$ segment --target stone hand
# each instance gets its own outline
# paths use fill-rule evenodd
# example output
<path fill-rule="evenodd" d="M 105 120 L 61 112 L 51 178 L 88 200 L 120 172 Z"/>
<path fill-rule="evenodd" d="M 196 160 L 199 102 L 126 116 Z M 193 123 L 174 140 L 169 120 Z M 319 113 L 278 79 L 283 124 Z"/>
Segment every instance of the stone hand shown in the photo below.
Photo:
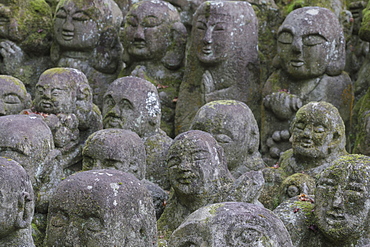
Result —
<path fill-rule="evenodd" d="M 264 99 L 264 106 L 267 108 L 271 109 L 272 112 L 280 119 L 288 119 L 302 106 L 302 102 L 300 98 L 298 96 L 284 92 L 275 92 L 266 96 Z"/>
<path fill-rule="evenodd" d="M 7 40 L 6 41 L 0 42 L 0 53 L 3 58 L 3 69 L 2 73 L 11 75 L 18 74 L 14 72 L 17 71 L 21 66 L 25 59 L 25 55 L 21 48 L 14 43 L 14 42 Z"/>

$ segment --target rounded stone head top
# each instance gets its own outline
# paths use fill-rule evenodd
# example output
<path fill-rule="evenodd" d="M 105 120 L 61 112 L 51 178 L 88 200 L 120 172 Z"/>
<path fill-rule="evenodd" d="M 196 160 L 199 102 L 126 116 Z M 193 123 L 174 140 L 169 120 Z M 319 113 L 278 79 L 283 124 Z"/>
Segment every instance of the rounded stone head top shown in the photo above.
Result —
<path fill-rule="evenodd" d="M 177 136 L 174 140 L 168 151 L 168 170 L 170 182 L 176 193 L 180 195 L 193 195 L 212 194 L 226 184 L 231 182 L 232 178 L 225 161 L 222 147 L 217 142 L 209 133 L 197 130 L 190 130 Z"/>
<path fill-rule="evenodd" d="M 315 201 L 316 205 L 314 213 L 317 220 L 317 225 L 320 231 L 331 241 L 344 247 L 344 243 L 354 245 L 361 237 L 366 239 L 368 244 L 370 231 L 369 227 L 370 199 L 370 157 L 362 155 L 345 155 L 336 160 L 334 164 L 320 173 L 315 192 Z"/>
<path fill-rule="evenodd" d="M 304 7 L 292 11 L 286 18 L 278 30 L 277 55 L 277 63 L 287 74 L 296 79 L 311 79 L 326 74 L 333 76 L 338 75 L 343 71 L 345 63 L 345 41 L 343 31 L 338 19 L 334 13 L 328 9 L 320 7 Z"/>
<path fill-rule="evenodd" d="M 156 241 L 156 220 L 154 208 L 150 194 L 142 182 L 136 178 L 131 174 L 116 170 L 93 170 L 76 173 L 68 177 L 59 184 L 50 202 L 45 243 L 48 246 L 136 246 L 140 247 L 155 246 Z"/>
<path fill-rule="evenodd" d="M 181 22 L 179 14 L 174 6 L 165 1 L 157 0 L 140 1 L 132 5 L 126 16 L 125 24 L 123 32 L 123 44 L 126 54 L 124 57 L 125 62 L 130 63 L 133 61 L 161 61 L 167 68 L 175 68 L 180 65 L 184 56 L 184 51 L 187 35 L 185 26 Z"/>
<path fill-rule="evenodd" d="M 246 161 L 247 157 L 252 155 L 258 151 L 259 145 L 259 129 L 257 123 L 253 114 L 249 107 L 243 102 L 232 100 L 220 100 L 210 102 L 202 106 L 198 111 L 192 122 L 190 129 L 195 129 L 204 131 L 210 133 L 224 149 L 226 161 L 231 172 Z"/>
<path fill-rule="evenodd" d="M 83 170 L 108 169 L 116 169 L 125 172 L 131 173 L 140 180 L 145 178 L 146 164 L 146 156 L 144 142 L 137 134 L 129 130 L 119 129 L 104 129 L 96 132 L 89 136 L 84 147 L 82 152 L 83 158 Z"/>
<path fill-rule="evenodd" d="M 191 214 L 187 218 L 172 234 L 169 241 L 170 246 L 178 247 L 183 246 L 197 246 L 220 247 L 235 247 L 276 246 L 293 247 L 290 236 L 282 221 L 269 210 L 259 206 L 252 204 L 240 202 L 226 202 L 224 203 L 211 204 L 201 208 Z"/>
<path fill-rule="evenodd" d="M 295 155 L 299 155 L 304 157 L 317 158 L 319 159 L 331 156 L 335 157 L 346 154 L 345 147 L 346 143 L 345 130 L 345 125 L 336 107 L 329 103 L 321 101 L 322 102 L 311 102 L 305 105 L 298 110 L 294 119 L 291 125 L 291 136 L 290 140 L 292 144 L 293 152 Z"/>
<path fill-rule="evenodd" d="M 26 228 L 30 226 L 34 211 L 34 194 L 30 179 L 24 168 L 17 162 L 11 159 L 3 157 L 0 157 L 0 192 L 1 196 L 0 201 L 0 244 L 7 244 L 2 242 L 3 239 L 11 235 L 18 230 Z"/>
<path fill-rule="evenodd" d="M 78 70 L 73 68 L 51 68 L 42 73 L 36 86 L 35 97 L 33 104 L 36 111 L 39 112 L 56 115 L 60 113 L 66 114 L 73 113 L 77 113 L 77 109 L 79 105 L 77 102 L 85 102 L 84 106 L 90 106 L 90 111 L 92 108 L 92 92 L 85 74 Z"/>
<path fill-rule="evenodd" d="M 196 55 L 199 61 L 206 65 L 214 65 L 226 60 L 238 58 L 243 60 L 247 59 L 254 62 L 257 56 L 257 37 L 258 33 L 257 24 L 257 18 L 249 2 L 227 1 L 218 2 L 214 1 L 205 1 L 197 9 L 194 15 L 192 33 L 192 46 L 194 46 Z"/>
<path fill-rule="evenodd" d="M 103 120 L 104 128 L 115 128 L 128 129 L 136 133 L 141 137 L 148 136 L 158 131 L 160 126 L 161 114 L 158 91 L 154 85 L 148 81 L 137 77 L 129 76 L 116 79 L 109 87 L 104 96 L 103 105 Z"/>
<path fill-rule="evenodd" d="M 7 115 L 18 114 L 24 109 L 31 107 L 31 96 L 27 91 L 23 82 L 16 78 L 8 75 L 0 75 L 0 116 Z"/>

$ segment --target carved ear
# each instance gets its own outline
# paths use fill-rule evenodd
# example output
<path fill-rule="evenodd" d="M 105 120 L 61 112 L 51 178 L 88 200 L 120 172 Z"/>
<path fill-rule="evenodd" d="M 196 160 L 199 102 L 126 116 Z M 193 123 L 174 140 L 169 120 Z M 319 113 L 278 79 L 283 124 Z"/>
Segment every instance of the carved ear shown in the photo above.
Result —
<path fill-rule="evenodd" d="M 333 149 L 334 150 L 339 150 L 343 148 L 344 148 L 345 142 L 344 143 L 340 143 L 343 142 L 343 139 L 341 135 L 338 131 L 336 131 L 333 133 L 332 140 L 329 145 L 329 149 L 331 153 Z"/>
<path fill-rule="evenodd" d="M 31 108 L 32 104 L 32 102 L 31 95 L 28 93 L 27 93 L 25 98 L 24 101 L 24 108 L 27 109 Z"/>
<path fill-rule="evenodd" d="M 76 97 L 79 101 L 83 100 L 84 101 L 91 101 L 92 99 L 92 94 L 90 86 L 86 84 L 80 84 L 78 88 Z"/>
<path fill-rule="evenodd" d="M 345 63 L 345 40 L 342 32 L 338 40 L 334 40 L 335 43 L 330 55 L 329 62 L 328 66 L 326 70 L 326 74 L 333 76 L 340 75 L 344 69 Z"/>
<path fill-rule="evenodd" d="M 181 66 L 183 60 L 185 55 L 185 50 L 187 38 L 187 31 L 185 26 L 180 22 L 175 22 L 177 23 L 172 24 L 170 32 L 171 32 L 171 43 L 167 49 L 166 55 L 162 58 L 162 62 L 165 67 L 169 69 L 175 69 Z"/>
<path fill-rule="evenodd" d="M 16 227 L 21 229 L 26 228 L 30 225 L 32 220 L 34 209 L 34 203 L 31 195 L 27 192 L 23 192 L 19 197 L 18 202 L 18 214 L 16 222 Z"/>

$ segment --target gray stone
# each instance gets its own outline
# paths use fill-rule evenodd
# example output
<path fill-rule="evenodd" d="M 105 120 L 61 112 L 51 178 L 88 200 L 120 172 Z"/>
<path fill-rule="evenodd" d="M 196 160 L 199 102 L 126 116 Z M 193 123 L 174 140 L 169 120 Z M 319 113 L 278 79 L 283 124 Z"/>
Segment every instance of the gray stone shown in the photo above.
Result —
<path fill-rule="evenodd" d="M 167 175 L 166 156 L 168 148 L 172 141 L 160 127 L 161 120 L 161 111 L 158 92 L 155 86 L 148 81 L 137 77 L 129 76 L 116 79 L 109 87 L 104 97 L 103 112 L 103 120 L 104 128 L 117 128 L 130 130 L 136 133 L 143 139 L 145 146 L 147 158 L 147 163 L 146 178 L 150 181 L 155 183 L 165 189 L 169 189 L 169 183 Z"/>
<path fill-rule="evenodd" d="M 187 32 L 185 26 L 181 23 L 179 15 L 175 7 L 167 2 L 158 0 L 151 1 L 139 1 L 132 6 L 127 14 L 122 34 L 122 41 L 125 53 L 124 56 L 125 67 L 121 74 L 123 76 L 137 76 L 150 81 L 157 87 L 160 96 L 162 112 L 162 122 L 161 127 L 169 136 L 174 137 L 174 124 L 176 100 L 183 73 L 183 59 L 185 55 L 185 48 L 187 37 Z"/>
<path fill-rule="evenodd" d="M 33 247 L 35 246 L 32 238 L 31 223 L 34 212 L 34 203 L 35 205 L 33 190 L 31 182 L 27 173 L 22 166 L 21 166 L 15 161 L 8 158 L 0 157 L 0 190 L 1 194 L 0 211 L 0 246 L 16 246 Z"/>
<path fill-rule="evenodd" d="M 51 57 L 56 66 L 61 67 L 70 67 L 78 69 L 85 73 L 88 79 L 93 92 L 93 100 L 96 105 L 102 107 L 103 96 L 109 84 L 116 79 L 123 65 L 122 58 L 122 46 L 119 40 L 119 31 L 123 18 L 121 10 L 113 0 L 60 0 L 56 8 L 54 20 L 54 35 L 53 46 L 51 50 Z"/>
<path fill-rule="evenodd" d="M 179 96 L 177 103 L 175 124 L 177 133 L 187 131 L 198 109 L 203 105 L 211 101 L 227 99 L 242 101 L 248 105 L 256 116 L 259 119 L 260 100 L 259 61 L 257 47 L 258 35 L 257 18 L 250 4 L 246 2 L 238 1 L 226 1 L 224 2 L 205 2 L 200 5 L 194 15 L 192 32 L 186 56 L 187 63 L 185 67 L 184 77 L 180 87 Z"/>
<path fill-rule="evenodd" d="M 262 93 L 264 100 L 261 123 L 261 151 L 271 165 L 276 162 L 281 153 L 291 147 L 290 143 L 286 140 L 276 141 L 270 140 L 276 131 L 284 131 L 288 130 L 293 117 L 298 109 L 303 105 L 313 101 L 326 101 L 337 107 L 347 127 L 349 127 L 353 94 L 352 83 L 348 74 L 343 72 L 345 61 L 345 42 L 343 32 L 337 17 L 328 9 L 317 7 L 306 7 L 294 10 L 288 15 L 278 31 L 277 53 L 275 64 L 278 70 L 273 73 L 266 82 Z"/>
<path fill-rule="evenodd" d="M 31 96 L 27 91 L 23 82 L 14 77 L 6 75 L 0 75 L 0 116 L 18 114 L 24 109 L 31 107 Z"/>
<path fill-rule="evenodd" d="M 213 101 L 204 105 L 199 109 L 192 122 L 190 129 L 195 129 L 204 131 L 210 133 L 224 149 L 226 161 L 228 168 L 233 176 L 237 178 L 248 171 L 259 170 L 265 167 L 264 163 L 258 150 L 259 146 L 259 128 L 252 112 L 248 106 L 243 102 L 232 100 L 219 100 L 217 101 Z"/>
<path fill-rule="evenodd" d="M 50 203 L 48 219 L 47 232 L 45 243 L 46 246 L 112 246 L 134 246 L 141 247 L 156 246 L 156 234 L 155 213 L 151 197 L 148 191 L 143 184 L 131 174 L 116 170 L 106 170 L 93 170 L 76 173 L 63 180 L 59 185 Z"/>
<path fill-rule="evenodd" d="M 226 202 L 222 203 L 212 204 L 201 208 L 190 215 L 176 230 L 171 236 L 169 242 L 169 246 L 177 247 L 184 246 L 198 246 L 221 247 L 230 247 L 281 246 L 288 247 L 293 246 L 289 234 L 281 220 L 269 210 L 253 204 L 238 202 Z"/>

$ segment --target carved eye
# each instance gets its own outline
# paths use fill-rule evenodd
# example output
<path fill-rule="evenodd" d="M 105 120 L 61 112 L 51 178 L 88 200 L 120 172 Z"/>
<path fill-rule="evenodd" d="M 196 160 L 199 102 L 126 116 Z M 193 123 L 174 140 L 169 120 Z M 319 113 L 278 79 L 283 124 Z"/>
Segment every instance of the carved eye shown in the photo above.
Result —
<path fill-rule="evenodd" d="M 226 24 L 224 23 L 217 23 L 214 28 L 214 31 L 224 31 L 226 28 Z"/>
<path fill-rule="evenodd" d="M 167 164 L 169 168 L 176 166 L 179 164 L 180 164 L 181 161 L 180 158 L 176 157 L 172 157 L 168 160 L 168 164 Z"/>
<path fill-rule="evenodd" d="M 278 38 L 278 42 L 282 43 L 283 44 L 292 44 L 293 42 L 293 35 L 291 33 L 287 32 L 283 32 L 279 34 Z"/>
<path fill-rule="evenodd" d="M 321 133 L 325 132 L 325 130 L 324 126 L 320 125 L 314 127 L 314 131 L 317 133 Z"/>
<path fill-rule="evenodd" d="M 161 24 L 161 20 L 154 16 L 149 16 L 145 18 L 144 19 L 142 23 L 142 26 L 145 27 L 152 27 L 159 26 Z"/>
<path fill-rule="evenodd" d="M 328 187 L 334 187 L 336 185 L 334 181 L 331 179 L 327 178 L 323 178 L 319 180 L 318 183 L 319 186 Z"/>
<path fill-rule="evenodd" d="M 130 110 L 134 109 L 134 108 L 130 101 L 126 99 L 123 99 L 120 103 L 120 109 L 125 110 Z"/>
<path fill-rule="evenodd" d="M 126 18 L 126 23 L 131 26 L 136 27 L 137 27 L 138 24 L 136 18 L 134 16 L 128 15 Z"/>
<path fill-rule="evenodd" d="M 92 157 L 85 155 L 83 155 L 83 170 L 89 170 L 93 169 L 94 165 L 94 159 Z"/>
<path fill-rule="evenodd" d="M 104 99 L 104 106 L 107 107 L 111 108 L 112 107 L 115 105 L 115 102 L 113 98 L 109 95 Z"/>
<path fill-rule="evenodd" d="M 217 142 L 222 143 L 229 143 L 233 142 L 232 138 L 224 134 L 219 134 L 214 136 L 217 141 Z"/>
<path fill-rule="evenodd" d="M 20 98 L 16 95 L 6 95 L 4 98 L 4 102 L 7 104 L 20 104 L 21 102 Z"/>
<path fill-rule="evenodd" d="M 36 93 L 41 96 L 44 94 L 45 89 L 43 87 L 39 86 L 37 86 L 36 89 Z"/>
<path fill-rule="evenodd" d="M 326 39 L 322 36 L 318 34 L 311 34 L 313 35 L 308 35 L 302 38 L 303 45 L 310 46 L 314 46 L 326 42 Z"/>
<path fill-rule="evenodd" d="M 67 15 L 65 11 L 63 9 L 59 9 L 56 14 L 56 18 L 65 19 L 66 19 Z"/>
<path fill-rule="evenodd" d="M 54 89 L 51 91 L 51 95 L 54 96 L 60 96 L 63 92 L 63 90 L 61 89 Z"/>
<path fill-rule="evenodd" d="M 196 24 L 196 28 L 199 30 L 206 30 L 207 28 L 206 24 L 200 21 L 199 20 Z"/>
<path fill-rule="evenodd" d="M 66 225 L 67 223 L 68 225 L 68 221 L 67 217 L 66 217 L 62 215 L 55 215 L 57 216 L 53 216 L 50 221 L 50 224 L 55 227 L 62 227 Z"/>
<path fill-rule="evenodd" d="M 304 130 L 305 126 L 305 124 L 303 123 L 299 123 L 299 122 L 295 124 L 295 128 L 300 130 Z"/>
<path fill-rule="evenodd" d="M 94 217 L 91 218 L 90 217 L 85 225 L 86 229 L 90 230 L 91 231 L 96 232 L 101 231 L 101 230 L 103 227 L 99 219 Z"/>
<path fill-rule="evenodd" d="M 80 21 L 87 21 L 91 19 L 86 13 L 81 12 L 77 12 L 72 16 L 73 20 Z"/>

